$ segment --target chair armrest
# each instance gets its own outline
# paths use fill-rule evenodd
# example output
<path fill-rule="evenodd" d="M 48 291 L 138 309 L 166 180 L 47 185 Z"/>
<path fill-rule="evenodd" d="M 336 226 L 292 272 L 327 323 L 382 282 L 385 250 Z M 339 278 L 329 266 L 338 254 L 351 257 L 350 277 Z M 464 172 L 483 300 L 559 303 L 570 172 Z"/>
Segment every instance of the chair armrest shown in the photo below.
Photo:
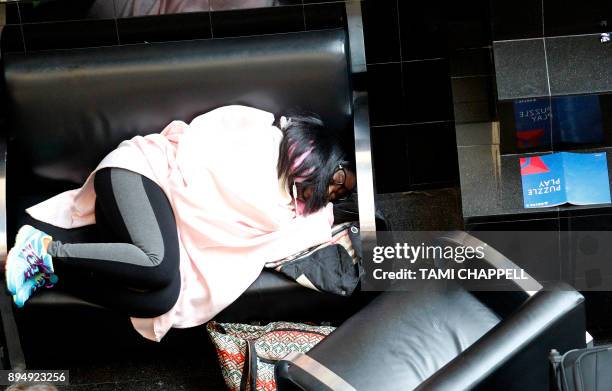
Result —
<path fill-rule="evenodd" d="M 314 359 L 302 353 L 297 352 L 293 352 L 275 364 L 275 374 L 278 384 L 278 390 L 282 391 L 297 387 L 304 390 L 339 391 L 356 391 L 356 389 L 335 373 Z M 296 367 L 290 373 L 289 369 L 290 367 Z"/>
<path fill-rule="evenodd" d="M 442 241 L 457 246 L 462 246 L 475 248 L 479 246 L 483 248 L 484 257 L 482 261 L 498 269 L 513 269 L 519 271 L 522 269 L 500 252 L 483 241 L 464 231 L 450 231 L 444 233 L 437 238 Z M 514 280 L 513 282 L 519 288 L 530 296 L 532 296 L 543 289 L 543 286 L 526 272 L 522 271 L 526 279 Z"/>
<path fill-rule="evenodd" d="M 584 297 L 564 283 L 558 283 L 539 292 L 529 298 L 519 310 L 496 326 L 475 343 L 421 384 L 416 390 L 432 390 L 441 391 L 448 390 L 471 389 L 483 381 L 522 350 L 546 332 L 550 331 L 556 327 L 561 319 L 582 304 Z"/>

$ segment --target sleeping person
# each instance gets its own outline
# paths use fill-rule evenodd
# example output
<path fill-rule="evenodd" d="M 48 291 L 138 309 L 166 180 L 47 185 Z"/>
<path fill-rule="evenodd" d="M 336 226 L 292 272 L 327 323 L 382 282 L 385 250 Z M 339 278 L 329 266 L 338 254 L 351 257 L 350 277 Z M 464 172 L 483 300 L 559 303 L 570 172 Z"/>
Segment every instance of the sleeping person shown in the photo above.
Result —
<path fill-rule="evenodd" d="M 355 187 L 356 179 L 351 162 L 340 143 L 315 114 L 282 117 L 276 122 L 273 114 L 246 106 L 225 106 L 199 116 L 189 123 L 174 120 L 160 133 L 138 136 L 123 142 L 103 159 L 79 189 L 69 190 L 27 209 L 29 216 L 54 228 L 44 231 L 30 225 L 21 226 L 6 262 L 7 285 L 17 306 L 23 306 L 36 290 L 59 283 L 72 294 L 130 316 L 135 329 L 146 338 L 159 341 L 171 327 L 185 328 L 204 324 L 240 296 L 259 275 L 266 261 L 283 258 L 307 248 L 330 240 L 333 217 L 332 202 L 348 195 Z M 101 239 L 85 243 L 66 240 L 71 229 L 94 224 Z"/>

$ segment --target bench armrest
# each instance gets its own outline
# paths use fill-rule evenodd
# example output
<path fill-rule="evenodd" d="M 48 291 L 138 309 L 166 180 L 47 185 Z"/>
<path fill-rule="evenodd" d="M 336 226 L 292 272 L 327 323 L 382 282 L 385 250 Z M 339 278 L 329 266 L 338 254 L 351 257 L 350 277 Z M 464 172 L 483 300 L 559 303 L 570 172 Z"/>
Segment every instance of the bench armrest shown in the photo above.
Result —
<path fill-rule="evenodd" d="M 8 294 L 4 279 L 4 275 L 2 272 L 2 279 L 0 297 L 0 313 L 5 339 L 6 348 L 11 369 L 16 370 L 25 370 L 25 360 L 19 337 L 18 330 L 13 311 L 12 297 Z M 6 194 L 6 175 L 7 147 L 5 138 L 0 138 L 0 263 L 3 271 L 7 255 L 7 217 Z"/>
<path fill-rule="evenodd" d="M 8 249 L 7 236 L 7 216 L 6 193 L 6 174 L 7 152 L 6 140 L 2 137 L 0 140 L 0 262 L 4 265 L 6 258 Z"/>

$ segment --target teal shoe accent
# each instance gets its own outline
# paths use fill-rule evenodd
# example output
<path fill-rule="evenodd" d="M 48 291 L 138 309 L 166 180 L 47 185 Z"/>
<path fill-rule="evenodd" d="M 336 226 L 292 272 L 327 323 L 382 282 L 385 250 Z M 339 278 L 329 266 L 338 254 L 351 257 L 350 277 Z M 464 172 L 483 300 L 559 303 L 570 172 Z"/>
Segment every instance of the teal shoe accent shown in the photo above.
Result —
<path fill-rule="evenodd" d="M 13 300 L 17 307 L 21 308 L 36 290 L 43 286 L 47 286 L 47 276 L 43 273 L 36 273 L 35 275 L 27 279 L 21 286 L 18 292 L 13 296 Z M 57 277 L 55 276 L 57 282 Z"/>
<path fill-rule="evenodd" d="M 14 247 L 9 251 L 5 267 L 5 275 L 7 288 L 13 296 L 18 295 L 22 291 L 22 287 L 26 284 L 27 280 L 38 273 L 43 273 L 48 279 L 53 273 L 53 268 L 52 257 L 43 250 L 44 239 L 51 239 L 51 236 L 29 225 L 23 225 L 17 234 Z"/>

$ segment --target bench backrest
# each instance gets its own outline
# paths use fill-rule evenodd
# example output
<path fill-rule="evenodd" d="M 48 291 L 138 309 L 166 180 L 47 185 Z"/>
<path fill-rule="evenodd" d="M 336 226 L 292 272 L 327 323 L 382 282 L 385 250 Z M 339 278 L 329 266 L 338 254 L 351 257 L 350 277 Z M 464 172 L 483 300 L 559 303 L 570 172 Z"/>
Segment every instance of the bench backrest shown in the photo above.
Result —
<path fill-rule="evenodd" d="M 159 43 L 34 52 L 25 54 L 8 54 L 4 60 L 4 74 L 8 101 L 9 167 L 19 165 L 20 178 L 31 175 L 35 178 L 81 183 L 98 162 L 121 141 L 132 137 L 161 131 L 169 122 L 176 119 L 189 121 L 197 115 L 223 105 L 242 104 L 281 114 L 288 109 L 299 109 L 319 113 L 332 130 L 352 135 L 352 98 L 349 57 L 346 30 L 335 29 L 274 35 Z"/>

